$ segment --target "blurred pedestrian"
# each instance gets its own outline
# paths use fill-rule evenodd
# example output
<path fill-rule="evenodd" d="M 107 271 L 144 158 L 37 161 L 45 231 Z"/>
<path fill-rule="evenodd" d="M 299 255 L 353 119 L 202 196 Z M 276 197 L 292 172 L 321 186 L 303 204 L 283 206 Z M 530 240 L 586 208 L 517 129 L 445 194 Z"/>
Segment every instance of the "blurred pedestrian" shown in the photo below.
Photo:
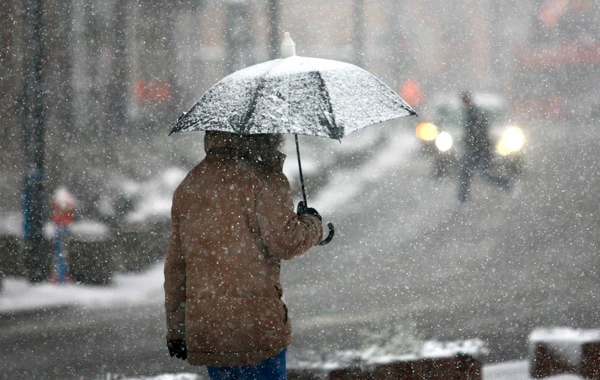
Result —
<path fill-rule="evenodd" d="M 73 222 L 75 210 L 75 197 L 70 193 L 66 187 L 60 186 L 55 192 L 52 199 L 53 211 L 53 221 L 55 229 L 54 245 L 55 247 L 55 281 L 62 284 L 67 282 L 68 272 L 66 261 L 65 237 L 70 232 L 70 228 Z"/>
<path fill-rule="evenodd" d="M 478 168 L 482 177 L 492 183 L 504 189 L 510 189 L 510 183 L 509 179 L 491 174 L 491 158 L 492 160 L 491 141 L 488 133 L 489 125 L 489 121 L 483 110 L 478 107 L 474 102 L 470 91 L 463 91 L 460 95 L 464 110 L 465 122 L 464 145 L 465 152 L 461 164 L 461 168 L 459 177 L 460 185 L 458 201 L 465 203 L 468 199 L 473 174 Z"/>
<path fill-rule="evenodd" d="M 284 156 L 278 150 L 283 140 L 280 135 L 239 135 L 223 132 L 208 131 L 205 135 L 206 158 L 189 173 L 174 193 L 172 209 L 172 232 L 165 265 L 165 302 L 167 325 L 167 343 L 170 354 L 187 361 L 192 365 L 207 365 L 210 379 L 286 379 L 286 350 L 291 341 L 291 327 L 280 281 L 280 262 L 305 252 L 322 239 L 321 217 L 315 209 L 306 207 L 302 202 L 294 213 L 290 186 L 282 170 Z"/>

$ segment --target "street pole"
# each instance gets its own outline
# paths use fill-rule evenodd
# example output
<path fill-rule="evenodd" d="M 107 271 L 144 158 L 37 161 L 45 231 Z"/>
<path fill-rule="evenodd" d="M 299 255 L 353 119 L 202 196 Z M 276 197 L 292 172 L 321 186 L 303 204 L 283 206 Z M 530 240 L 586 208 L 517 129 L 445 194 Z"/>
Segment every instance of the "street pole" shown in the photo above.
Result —
<path fill-rule="evenodd" d="M 113 79 L 109 85 L 109 94 L 110 98 L 109 109 L 110 127 L 109 134 L 112 136 L 124 136 L 127 132 L 127 123 L 126 121 L 127 107 L 128 63 L 127 56 L 127 33 L 129 5 L 129 1 L 125 0 L 115 1 L 114 10 L 114 32 L 113 36 L 114 58 L 112 64 Z M 172 32 L 169 29 L 168 33 Z"/>
<path fill-rule="evenodd" d="M 251 15 L 251 5 L 250 1 L 228 0 L 226 9 L 227 21 L 226 40 L 228 51 L 228 57 L 229 61 L 228 68 L 230 73 L 241 69 L 255 63 L 256 60 L 253 54 L 254 45 Z"/>
<path fill-rule="evenodd" d="M 23 146 L 25 166 L 23 200 L 25 253 L 28 268 L 28 280 L 34 283 L 41 282 L 47 278 L 46 265 L 48 252 L 44 252 L 43 228 L 46 197 L 44 189 L 44 122 L 45 112 L 42 83 L 43 75 L 43 47 L 42 30 L 43 26 L 42 13 L 42 0 L 26 0 L 25 19 L 25 37 L 24 64 L 25 77 L 23 101 Z"/>
<path fill-rule="evenodd" d="M 268 0 L 267 5 L 267 14 L 269 26 L 269 54 L 271 60 L 279 58 L 280 54 L 279 48 L 280 42 L 280 33 L 279 29 L 280 19 L 280 11 L 279 0 Z"/>
<path fill-rule="evenodd" d="M 364 12 L 365 14 L 364 5 L 365 7 L 364 0 L 354 0 L 353 4 L 354 28 L 354 34 L 355 60 L 355 64 L 360 67 L 364 67 L 364 55 L 365 41 Z"/>

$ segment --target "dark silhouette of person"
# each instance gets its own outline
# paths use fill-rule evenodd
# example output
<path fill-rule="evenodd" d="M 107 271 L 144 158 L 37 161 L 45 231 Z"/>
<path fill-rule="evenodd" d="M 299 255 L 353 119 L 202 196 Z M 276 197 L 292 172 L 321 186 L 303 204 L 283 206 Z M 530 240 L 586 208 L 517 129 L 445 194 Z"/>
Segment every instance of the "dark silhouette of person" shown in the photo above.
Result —
<path fill-rule="evenodd" d="M 206 156 L 186 177 L 174 193 L 172 208 L 172 231 L 165 261 L 165 308 L 167 324 L 167 346 L 170 354 L 195 366 L 206 366 L 210 379 L 286 379 L 286 351 L 292 340 L 291 323 L 283 296 L 283 289 L 280 278 L 281 262 L 303 254 L 322 240 L 322 218 L 316 210 L 301 203 L 294 213 L 291 186 L 282 170 L 285 156 L 279 150 L 283 136 L 267 134 L 244 135 L 208 130 L 204 138 Z"/>
<path fill-rule="evenodd" d="M 459 178 L 460 184 L 459 201 L 464 203 L 468 200 L 470 187 L 473 175 L 478 168 L 482 177 L 492 183 L 506 190 L 510 189 L 510 181 L 502 177 L 491 174 L 491 141 L 488 134 L 489 124 L 489 120 L 482 109 L 475 105 L 470 91 L 463 91 L 460 96 L 462 101 L 465 114 L 465 124 L 464 145 L 465 151 L 462 162 Z"/>

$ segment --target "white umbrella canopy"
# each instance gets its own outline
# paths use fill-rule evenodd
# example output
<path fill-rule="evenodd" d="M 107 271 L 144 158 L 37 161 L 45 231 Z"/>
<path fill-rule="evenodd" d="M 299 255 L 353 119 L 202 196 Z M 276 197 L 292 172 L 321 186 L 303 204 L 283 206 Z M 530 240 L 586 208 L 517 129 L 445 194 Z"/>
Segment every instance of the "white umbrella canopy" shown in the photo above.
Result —
<path fill-rule="evenodd" d="M 301 164 L 298 135 L 320 136 L 339 139 L 353 132 L 374 124 L 416 114 L 412 107 L 381 81 L 368 72 L 356 66 L 338 61 L 296 56 L 294 44 L 286 31 L 281 47 L 282 58 L 269 61 L 242 69 L 222 79 L 203 95 L 189 111 L 180 116 L 171 133 L 190 131 L 220 131 L 241 134 L 294 134 L 295 138 L 302 191 L 304 201 L 298 207 L 308 207 Z M 335 231 L 332 223 L 328 223 L 329 235 L 318 245 L 326 245 L 332 240 Z"/>
<path fill-rule="evenodd" d="M 189 111 L 181 116 L 171 132 L 216 130 L 240 134 L 251 134 L 274 133 L 321 136 L 339 139 L 348 134 L 373 124 L 410 115 L 416 115 L 415 111 L 396 93 L 373 75 L 358 67 L 344 62 L 295 56 L 265 62 L 238 71 L 224 78 L 203 95 Z"/>

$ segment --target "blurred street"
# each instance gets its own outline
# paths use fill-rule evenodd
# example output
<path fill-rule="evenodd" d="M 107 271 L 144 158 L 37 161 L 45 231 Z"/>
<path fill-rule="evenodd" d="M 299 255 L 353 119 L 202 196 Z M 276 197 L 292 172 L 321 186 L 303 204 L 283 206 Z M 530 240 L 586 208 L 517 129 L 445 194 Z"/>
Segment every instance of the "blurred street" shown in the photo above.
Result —
<path fill-rule="evenodd" d="M 431 177 L 431 166 L 426 157 L 420 156 L 410 127 L 386 124 L 375 128 L 385 137 L 381 146 L 373 147 L 358 167 L 338 168 L 319 192 L 308 194 L 326 220 L 335 222 L 338 232 L 332 244 L 312 250 L 304 256 L 283 264 L 282 281 L 294 328 L 294 341 L 288 355 L 290 363 L 308 351 L 326 352 L 344 348 L 359 348 L 370 334 L 393 327 L 407 339 L 452 339 L 483 338 L 491 352 L 486 360 L 495 362 L 527 358 L 527 335 L 536 326 L 596 327 L 600 318 L 599 288 L 600 207 L 596 197 L 600 176 L 597 152 L 600 137 L 590 125 L 573 123 L 524 125 L 529 144 L 525 153 L 526 171 L 510 194 L 475 178 L 472 199 L 464 206 L 457 202 L 458 181 L 454 178 L 438 179 Z M 107 373 L 131 376 L 152 375 L 178 371 L 202 373 L 203 369 L 196 369 L 169 357 L 166 350 L 162 298 L 145 306 L 102 309 L 61 308 L 0 317 L 0 372 L 5 379 L 51 379 L 106 378 Z M 352 192 L 344 185 L 345 181 L 359 187 Z M 340 199 L 327 195 L 336 189 Z"/>
<path fill-rule="evenodd" d="M 286 135 L 284 172 L 290 181 L 296 203 L 302 196 L 293 134 L 299 137 L 308 204 L 335 226 L 336 235 L 330 245 L 316 246 L 303 256 L 282 264 L 281 278 L 294 334 L 288 353 L 288 369 L 346 349 L 407 355 L 423 342 L 480 339 L 490 349 L 484 364 L 495 364 L 499 380 L 527 372 L 529 332 L 539 327 L 596 328 L 600 327 L 600 136 L 597 125 L 600 120 L 600 0 L 426 0 L 418 2 L 347 0 L 299 1 L 264 0 L 92 1 L 13 0 L 0 5 L 0 379 L 119 379 L 188 372 L 205 376 L 207 370 L 170 358 L 166 347 L 163 280 L 164 257 L 169 238 L 173 193 L 190 170 L 206 157 L 203 132 L 168 134 L 174 128 Z M 410 105 L 419 118 L 392 111 L 387 102 Z M 459 203 L 459 167 L 462 160 L 463 193 Z M 214 192 L 228 208 L 233 198 Z M 210 231 L 215 218 L 202 216 Z M 210 199 L 208 210 L 224 211 Z"/>

